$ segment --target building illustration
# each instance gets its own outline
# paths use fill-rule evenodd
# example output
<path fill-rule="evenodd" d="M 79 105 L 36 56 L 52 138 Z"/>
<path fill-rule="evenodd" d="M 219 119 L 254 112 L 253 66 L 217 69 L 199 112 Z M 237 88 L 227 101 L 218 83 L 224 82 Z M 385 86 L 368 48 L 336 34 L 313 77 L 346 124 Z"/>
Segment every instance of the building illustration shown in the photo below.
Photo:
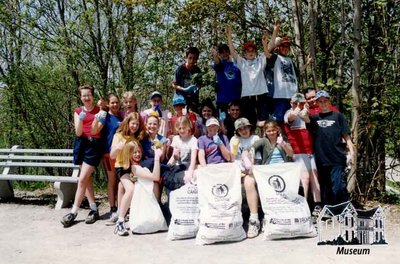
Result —
<path fill-rule="evenodd" d="M 363 210 L 355 209 L 351 202 L 345 202 L 337 205 L 326 205 L 322 210 L 317 220 L 319 245 L 363 245 L 386 244 L 385 235 L 385 216 L 381 207 L 379 206 L 369 210 Z"/>

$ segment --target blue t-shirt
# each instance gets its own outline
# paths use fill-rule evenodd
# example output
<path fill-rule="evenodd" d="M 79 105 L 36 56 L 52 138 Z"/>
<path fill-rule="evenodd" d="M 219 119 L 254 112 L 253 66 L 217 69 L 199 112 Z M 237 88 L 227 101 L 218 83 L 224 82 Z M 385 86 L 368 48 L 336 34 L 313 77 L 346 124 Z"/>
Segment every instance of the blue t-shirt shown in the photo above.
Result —
<path fill-rule="evenodd" d="M 277 147 L 275 147 L 271 155 L 271 158 L 269 164 L 282 163 L 284 163 L 284 160 L 281 154 L 281 153 Z"/>
<path fill-rule="evenodd" d="M 160 144 L 164 144 L 166 141 L 166 137 L 163 136 L 159 134 L 157 134 L 156 138 L 154 141 L 152 140 L 148 137 L 145 138 L 140 142 L 143 150 L 143 157 L 141 158 L 145 159 L 154 158 L 154 151 L 153 147 L 156 140 L 160 142 Z"/>
<path fill-rule="evenodd" d="M 214 64 L 213 68 L 215 69 L 218 84 L 219 88 L 217 91 L 217 103 L 228 103 L 232 101 L 239 100 L 241 97 L 241 85 L 242 87 L 240 70 L 237 67 L 234 62 L 226 60 L 221 60 L 219 64 Z"/>
<path fill-rule="evenodd" d="M 106 143 L 105 149 L 105 153 L 110 153 L 112 144 L 112 142 L 114 135 L 119 127 L 120 123 L 122 122 L 123 118 L 121 113 L 118 113 L 118 115 L 114 115 L 107 113 L 106 119 L 105 123 L 101 132 L 103 138 L 105 139 Z"/>

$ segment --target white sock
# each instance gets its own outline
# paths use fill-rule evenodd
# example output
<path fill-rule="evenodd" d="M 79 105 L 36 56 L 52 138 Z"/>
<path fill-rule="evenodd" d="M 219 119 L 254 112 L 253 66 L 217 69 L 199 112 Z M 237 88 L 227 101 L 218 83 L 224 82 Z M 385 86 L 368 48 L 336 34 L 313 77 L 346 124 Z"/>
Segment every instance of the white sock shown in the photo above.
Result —
<path fill-rule="evenodd" d="M 250 215 L 249 220 L 253 220 L 257 222 L 259 222 L 258 213 L 250 213 Z"/>
<path fill-rule="evenodd" d="M 75 215 L 76 213 L 77 215 L 77 212 L 79 208 L 80 207 L 78 207 L 75 205 L 74 204 L 71 210 L 71 213 Z"/>
<path fill-rule="evenodd" d="M 90 209 L 94 211 L 97 211 L 97 207 L 96 203 L 91 203 L 90 205 Z"/>
<path fill-rule="evenodd" d="M 124 221 L 124 217 L 118 217 L 118 220 L 116 220 L 120 223 L 123 223 Z"/>

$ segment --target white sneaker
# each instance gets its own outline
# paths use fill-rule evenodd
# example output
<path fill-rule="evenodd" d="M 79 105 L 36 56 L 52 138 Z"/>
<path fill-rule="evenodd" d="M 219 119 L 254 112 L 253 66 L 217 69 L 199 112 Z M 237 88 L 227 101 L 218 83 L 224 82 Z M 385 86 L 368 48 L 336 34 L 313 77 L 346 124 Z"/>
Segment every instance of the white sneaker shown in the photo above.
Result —
<path fill-rule="evenodd" d="M 119 235 L 120 236 L 128 236 L 129 234 L 129 233 L 125 226 L 123 222 L 117 222 L 115 226 L 114 233 Z"/>
<path fill-rule="evenodd" d="M 118 217 L 118 213 L 116 212 L 112 212 L 109 219 L 106 222 L 106 226 L 111 226 L 115 225 L 116 221 L 117 223 Z"/>
<path fill-rule="evenodd" d="M 255 220 L 249 220 L 248 230 L 247 235 L 248 238 L 254 238 L 258 236 L 260 228 L 260 222 Z"/>

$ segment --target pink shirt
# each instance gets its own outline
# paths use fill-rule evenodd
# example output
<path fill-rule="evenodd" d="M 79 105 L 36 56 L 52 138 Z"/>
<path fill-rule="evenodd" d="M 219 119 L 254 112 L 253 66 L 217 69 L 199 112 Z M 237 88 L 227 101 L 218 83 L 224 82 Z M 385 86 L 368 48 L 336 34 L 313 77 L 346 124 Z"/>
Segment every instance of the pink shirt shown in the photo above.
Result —
<path fill-rule="evenodd" d="M 101 109 L 97 106 L 95 106 L 90 112 L 86 112 L 86 115 L 84 119 L 83 118 L 83 123 L 82 136 L 85 137 L 90 138 L 88 137 L 96 138 L 100 138 L 100 133 L 93 135 L 91 133 L 92 124 L 94 120 L 95 116 L 100 110 Z M 83 110 L 84 112 L 83 107 L 79 107 L 75 108 L 74 112 L 78 114 L 79 115 Z"/>

